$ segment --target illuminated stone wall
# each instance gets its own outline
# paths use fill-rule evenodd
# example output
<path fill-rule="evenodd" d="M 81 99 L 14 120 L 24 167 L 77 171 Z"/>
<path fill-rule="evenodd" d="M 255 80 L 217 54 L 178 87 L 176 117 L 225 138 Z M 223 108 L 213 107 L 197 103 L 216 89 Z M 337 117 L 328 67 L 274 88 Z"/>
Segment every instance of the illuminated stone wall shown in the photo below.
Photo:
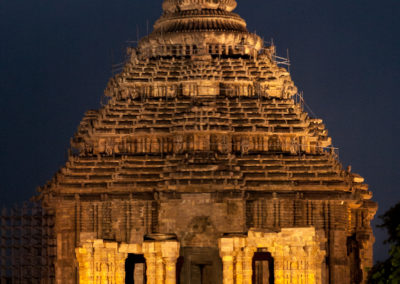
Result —
<path fill-rule="evenodd" d="M 262 248 L 267 249 L 271 254 L 274 259 L 274 276 L 276 284 L 311 284 L 322 283 L 322 269 L 325 253 L 321 248 L 324 244 L 325 240 L 318 237 L 314 228 L 294 228 L 290 229 L 283 229 L 279 232 L 269 232 L 253 230 L 249 231 L 248 236 L 235 236 L 220 239 L 219 244 L 221 257 L 223 261 L 223 271 L 224 275 L 223 280 L 223 284 L 252 284 L 252 266 L 253 256 L 257 249 Z"/>
<path fill-rule="evenodd" d="M 274 258 L 274 275 L 276 284 L 292 283 L 297 284 L 313 284 L 322 283 L 322 269 L 325 253 L 321 248 L 326 240 L 317 236 L 315 228 L 297 228 L 293 229 L 283 229 L 279 232 L 271 232 L 252 230 L 248 232 L 248 236 L 230 236 L 219 239 L 220 254 L 223 264 L 223 284 L 252 284 L 252 263 L 254 254 L 259 248 L 267 249 Z M 176 284 L 176 262 L 179 255 L 179 243 L 175 241 L 146 241 L 142 245 L 122 244 L 100 240 L 91 240 L 84 243 L 75 250 L 79 266 L 80 283 L 95 284 L 109 283 L 114 284 L 120 284 L 125 283 L 125 263 L 128 253 L 142 254 L 146 257 L 147 272 L 147 284 Z"/>
<path fill-rule="evenodd" d="M 147 284 L 172 284 L 176 283 L 176 262 L 179 255 L 179 243 L 176 241 L 147 241 L 142 244 L 122 244 L 101 240 L 88 240 L 76 249 L 76 255 L 79 265 L 79 283 L 90 284 L 125 284 L 125 263 L 128 253 L 137 254 L 143 254 L 146 260 L 146 266 Z"/>

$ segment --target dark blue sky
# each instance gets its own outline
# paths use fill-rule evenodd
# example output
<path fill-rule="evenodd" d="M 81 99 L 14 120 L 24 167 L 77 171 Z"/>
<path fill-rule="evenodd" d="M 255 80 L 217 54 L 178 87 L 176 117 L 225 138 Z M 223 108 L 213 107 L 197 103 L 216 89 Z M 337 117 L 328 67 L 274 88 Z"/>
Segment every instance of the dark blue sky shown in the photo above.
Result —
<path fill-rule="evenodd" d="M 0 178 L 3 182 L 0 188 L 0 205 L 9 206 L 27 199 L 35 193 L 36 187 L 44 184 L 65 162 L 69 141 L 86 110 L 99 107 L 103 92 L 111 73 L 111 64 L 122 61 L 124 47 L 127 40 L 137 40 L 137 26 L 142 37 L 146 32 L 148 21 L 150 29 L 161 12 L 161 0 L 0 0 L 0 136 Z M 292 63 L 291 72 L 296 85 L 303 91 L 306 102 L 317 116 L 324 119 L 335 146 L 340 148 L 340 158 L 344 166 L 351 164 L 354 171 L 364 176 L 374 194 L 374 200 L 379 203 L 379 215 L 400 200 L 400 192 L 398 185 L 400 166 L 400 148 L 397 144 L 400 137 L 399 107 L 400 69 L 400 1 L 396 0 L 377 1 L 365 0 L 238 0 L 237 12 L 247 20 L 248 28 L 268 40 L 273 38 L 280 54 L 285 55 L 288 47 Z M 379 260 L 387 255 L 381 245 L 377 245 L 376 256 Z M 386 237 L 379 229 L 376 234 L 378 244 Z"/>

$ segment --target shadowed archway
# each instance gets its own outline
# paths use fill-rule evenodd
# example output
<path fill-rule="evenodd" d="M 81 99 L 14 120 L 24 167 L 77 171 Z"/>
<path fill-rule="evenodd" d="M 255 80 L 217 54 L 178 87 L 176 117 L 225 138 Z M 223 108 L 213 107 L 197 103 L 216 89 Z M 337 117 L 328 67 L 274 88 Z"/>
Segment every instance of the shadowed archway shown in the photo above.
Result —
<path fill-rule="evenodd" d="M 145 284 L 146 282 L 146 262 L 144 256 L 140 254 L 129 254 L 127 260 L 126 258 L 125 267 L 125 284 Z"/>
<path fill-rule="evenodd" d="M 252 264 L 253 272 L 252 283 L 255 284 L 273 284 L 274 282 L 274 260 L 271 254 L 272 253 L 270 253 L 263 249 L 259 249 L 258 251 L 254 253 Z"/>

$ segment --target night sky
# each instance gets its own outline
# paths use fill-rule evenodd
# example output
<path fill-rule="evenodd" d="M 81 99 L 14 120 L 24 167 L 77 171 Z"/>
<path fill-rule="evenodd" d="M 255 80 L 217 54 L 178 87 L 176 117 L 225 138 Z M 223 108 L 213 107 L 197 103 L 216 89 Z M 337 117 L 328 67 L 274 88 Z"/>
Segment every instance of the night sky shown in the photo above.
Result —
<path fill-rule="evenodd" d="M 140 37 L 144 36 L 161 13 L 161 0 L 0 0 L 0 179 L 2 183 L 0 190 L 0 205 L 10 207 L 33 196 L 37 187 L 43 185 L 65 163 L 70 140 L 86 110 L 99 108 L 105 87 L 112 74 L 111 64 L 122 62 L 127 41 L 137 40 L 137 30 Z M 318 117 L 323 119 L 333 140 L 334 146 L 340 149 L 340 159 L 344 166 L 352 165 L 352 170 L 365 178 L 374 194 L 374 199 L 379 205 L 378 216 L 400 200 L 398 185 L 400 166 L 400 130 L 399 113 L 400 97 L 400 0 L 371 1 L 367 0 L 238 0 L 237 12 L 247 21 L 249 30 L 268 40 L 273 38 L 280 55 L 285 55 L 288 48 L 292 64 L 291 74 L 299 90 L 303 91 L 306 103 Z M 380 245 L 386 236 L 379 228 L 375 232 L 377 240 L 375 248 L 376 259 L 386 258 L 387 248 Z"/>

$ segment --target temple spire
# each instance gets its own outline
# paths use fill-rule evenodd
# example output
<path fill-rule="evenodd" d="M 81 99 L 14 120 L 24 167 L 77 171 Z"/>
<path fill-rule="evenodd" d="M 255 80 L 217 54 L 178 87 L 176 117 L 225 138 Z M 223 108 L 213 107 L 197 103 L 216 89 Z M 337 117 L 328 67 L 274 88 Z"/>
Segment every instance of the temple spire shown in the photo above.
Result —
<path fill-rule="evenodd" d="M 236 8 L 237 4 L 235 0 L 164 0 L 163 5 L 163 10 L 166 12 L 173 12 L 181 10 L 191 10 L 212 9 L 216 9 L 225 10 L 230 12 Z"/>
<path fill-rule="evenodd" d="M 185 56 L 195 54 L 203 54 L 208 53 L 217 56 L 224 53 L 234 54 L 238 56 L 253 56 L 259 52 L 263 47 L 263 42 L 261 38 L 255 34 L 249 32 L 246 27 L 246 22 L 238 14 L 231 12 L 236 8 L 237 4 L 236 0 L 164 0 L 162 5 L 164 12 L 154 25 L 153 32 L 139 42 L 139 53 L 143 56 L 147 57 L 168 56 Z"/>

